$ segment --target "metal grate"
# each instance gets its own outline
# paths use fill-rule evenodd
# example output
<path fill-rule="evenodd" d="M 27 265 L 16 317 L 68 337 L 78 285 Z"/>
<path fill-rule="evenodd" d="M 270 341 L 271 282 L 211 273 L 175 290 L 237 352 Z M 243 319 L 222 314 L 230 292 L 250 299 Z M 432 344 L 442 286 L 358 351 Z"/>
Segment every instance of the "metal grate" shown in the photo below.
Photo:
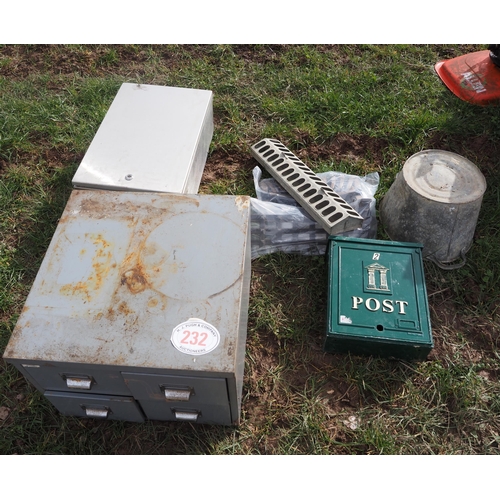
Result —
<path fill-rule="evenodd" d="M 362 227 L 363 218 L 332 189 L 278 140 L 265 138 L 251 147 L 252 156 L 257 159 L 283 187 L 308 213 L 316 221 L 330 234 L 338 234 Z"/>

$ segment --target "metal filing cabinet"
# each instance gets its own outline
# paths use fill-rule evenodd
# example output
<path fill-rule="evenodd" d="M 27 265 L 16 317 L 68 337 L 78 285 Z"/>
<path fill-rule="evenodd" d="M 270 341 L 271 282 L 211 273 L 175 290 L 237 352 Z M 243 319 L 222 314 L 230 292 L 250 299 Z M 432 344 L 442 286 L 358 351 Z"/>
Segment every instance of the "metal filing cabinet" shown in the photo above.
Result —
<path fill-rule="evenodd" d="M 249 234 L 250 199 L 244 196 L 210 196 L 94 190 L 73 190 L 3 357 L 15 366 L 64 414 L 140 422 L 145 419 L 185 421 L 229 425 L 238 423 L 240 413 L 248 310 L 251 256 Z"/>
<path fill-rule="evenodd" d="M 325 350 L 330 352 L 339 351 L 350 351 L 358 353 L 410 359 L 424 359 L 433 347 L 432 336 L 422 260 L 422 245 L 415 243 L 403 243 L 343 237 L 329 237 L 328 321 Z"/>
<path fill-rule="evenodd" d="M 213 133 L 213 92 L 206 90 L 124 83 L 119 90 L 75 174 L 72 182 L 75 188 L 145 191 L 197 194 Z"/>

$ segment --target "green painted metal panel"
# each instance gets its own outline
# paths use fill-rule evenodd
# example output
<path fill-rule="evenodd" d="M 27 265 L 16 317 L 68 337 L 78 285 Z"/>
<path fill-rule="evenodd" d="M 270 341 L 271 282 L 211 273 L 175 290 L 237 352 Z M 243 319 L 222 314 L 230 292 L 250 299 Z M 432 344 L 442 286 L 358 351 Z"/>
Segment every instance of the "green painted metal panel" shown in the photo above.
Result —
<path fill-rule="evenodd" d="M 325 347 L 326 352 L 343 351 L 409 359 L 424 359 L 433 347 L 432 335 L 422 259 L 422 245 L 415 243 L 405 243 L 342 237 L 329 237 L 328 323 Z"/>

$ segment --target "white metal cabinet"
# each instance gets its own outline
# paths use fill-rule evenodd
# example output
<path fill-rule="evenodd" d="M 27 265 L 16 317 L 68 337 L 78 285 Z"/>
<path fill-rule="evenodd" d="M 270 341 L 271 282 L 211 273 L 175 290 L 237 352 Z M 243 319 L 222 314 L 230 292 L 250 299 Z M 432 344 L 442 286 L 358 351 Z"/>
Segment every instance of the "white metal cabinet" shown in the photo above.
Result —
<path fill-rule="evenodd" d="M 49 393 L 53 401 L 56 393 L 68 412 L 81 407 L 71 402 L 73 395 L 133 398 L 149 418 L 167 420 L 184 419 L 181 409 L 200 411 L 200 422 L 232 424 L 238 423 L 241 405 L 250 279 L 250 199 L 244 196 L 221 196 L 91 190 L 76 190 L 71 194 L 4 355 L 5 359 L 16 366 L 40 391 Z M 195 399 L 175 405 L 155 398 L 151 389 L 170 384 L 175 387 L 194 386 Z M 141 381 L 145 388 L 140 389 L 134 381 Z"/>
<path fill-rule="evenodd" d="M 125 83 L 120 88 L 75 174 L 72 182 L 75 188 L 183 193 L 197 194 L 213 133 L 213 93 L 207 90 Z"/>

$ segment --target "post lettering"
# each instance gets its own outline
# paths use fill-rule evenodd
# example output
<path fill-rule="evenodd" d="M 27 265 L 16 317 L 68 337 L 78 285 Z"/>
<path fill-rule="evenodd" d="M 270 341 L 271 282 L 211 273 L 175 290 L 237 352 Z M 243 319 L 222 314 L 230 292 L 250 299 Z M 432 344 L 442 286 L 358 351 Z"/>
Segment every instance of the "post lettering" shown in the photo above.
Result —
<path fill-rule="evenodd" d="M 363 299 L 360 297 L 356 297 L 354 296 L 352 297 L 353 303 L 352 309 L 358 309 L 358 304 L 359 306 L 362 302 L 363 304 Z"/>
<path fill-rule="evenodd" d="M 368 298 L 365 303 L 366 308 L 371 311 L 377 311 L 380 307 L 380 303 L 377 299 L 373 298 Z"/>
<path fill-rule="evenodd" d="M 391 313 L 394 311 L 394 307 L 392 303 L 392 300 L 385 299 L 384 301 L 383 299 L 383 312 Z"/>
<path fill-rule="evenodd" d="M 393 313 L 395 309 L 394 302 L 398 305 L 398 314 L 406 315 L 405 307 L 409 304 L 407 301 L 399 300 L 384 299 L 381 304 L 379 300 L 373 297 L 368 297 L 365 302 L 362 297 L 352 296 L 352 309 L 358 310 L 360 305 L 364 304 L 366 309 L 372 312 L 378 311 L 382 305 L 382 312 L 387 313 Z"/>
<path fill-rule="evenodd" d="M 404 306 L 409 304 L 408 303 L 407 301 L 396 300 L 395 302 L 399 305 L 399 314 L 403 314 L 402 315 L 406 314 L 405 311 Z"/>

